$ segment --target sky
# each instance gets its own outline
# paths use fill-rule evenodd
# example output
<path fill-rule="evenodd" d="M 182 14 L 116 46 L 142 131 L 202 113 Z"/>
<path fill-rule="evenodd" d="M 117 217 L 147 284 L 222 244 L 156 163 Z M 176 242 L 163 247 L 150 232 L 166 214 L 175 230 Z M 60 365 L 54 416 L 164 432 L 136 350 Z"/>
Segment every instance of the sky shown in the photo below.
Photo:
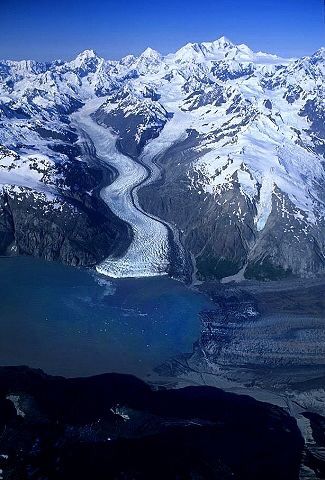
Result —
<path fill-rule="evenodd" d="M 256 52 L 260 50 L 288 57 L 307 55 L 312 53 L 325 44 L 324 0 L 113 0 L 0 0 L 0 59 L 34 59 L 38 60 L 71 59 L 85 49 L 93 49 L 100 55 L 108 59 L 116 59 L 131 53 L 139 55 L 148 45 L 164 54 L 173 52 L 188 42 L 212 41 L 224 35 L 235 43 L 245 43 Z"/>

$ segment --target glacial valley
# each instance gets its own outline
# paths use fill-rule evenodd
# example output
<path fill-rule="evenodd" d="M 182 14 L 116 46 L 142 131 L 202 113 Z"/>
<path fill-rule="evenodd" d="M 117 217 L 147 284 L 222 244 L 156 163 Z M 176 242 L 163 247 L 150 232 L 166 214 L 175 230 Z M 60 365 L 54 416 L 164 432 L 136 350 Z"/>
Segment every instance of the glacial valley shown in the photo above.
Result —
<path fill-rule="evenodd" d="M 235 44 L 223 37 L 211 42 L 191 43 L 166 56 L 148 48 L 139 56 L 129 55 L 119 60 L 107 60 L 87 49 L 70 61 L 0 60 L 0 259 L 1 279 L 0 370 L 0 424 L 7 432 L 0 442 L 0 479 L 4 467 L 10 480 L 18 478 L 20 467 L 29 478 L 35 458 L 51 470 L 52 460 L 61 467 L 62 478 L 71 478 L 71 466 L 84 450 L 79 478 L 88 478 L 92 462 L 114 459 L 107 467 L 114 476 L 116 464 L 131 443 L 136 449 L 150 446 L 163 476 L 170 474 L 160 448 L 179 438 L 196 450 L 203 444 L 199 464 L 188 462 L 187 451 L 180 448 L 179 457 L 189 464 L 188 478 L 277 478 L 322 479 L 325 474 L 325 342 L 325 48 L 303 58 L 283 58 Z M 131 478 L 135 464 L 145 479 L 153 477 L 144 458 L 135 456 L 118 478 Z M 242 472 L 242 453 L 233 456 L 234 445 L 241 444 L 242 427 L 250 433 L 244 456 L 250 459 L 248 471 Z M 264 446 L 276 445 L 274 458 L 253 466 Z M 209 440 L 222 437 L 226 444 L 217 463 Z M 74 417 L 71 395 L 80 392 L 80 418 Z M 23 453 L 18 463 L 13 447 L 17 437 Z M 102 397 L 95 406 L 90 396 L 94 387 Z M 218 414 L 209 410 L 212 399 L 221 406 Z M 223 401 L 228 401 L 235 421 L 229 417 Z M 238 413 L 238 404 L 249 415 L 243 420 Z M 73 460 L 65 454 L 65 445 L 72 447 Z M 51 394 L 59 400 L 60 412 L 51 400 Z M 254 421 L 254 411 L 261 415 L 261 425 Z M 165 397 L 171 400 L 170 409 L 162 405 Z M 259 434 L 266 440 L 260 453 Z M 288 460 L 280 447 L 287 444 Z M 49 427 L 49 438 L 43 429 L 44 421 Z M 111 410 L 100 408 L 105 399 Z M 173 468 L 182 474 L 176 458 Z M 48 437 L 56 447 L 47 449 Z M 97 457 L 92 445 L 101 446 Z M 44 369 L 45 373 L 20 366 Z"/>

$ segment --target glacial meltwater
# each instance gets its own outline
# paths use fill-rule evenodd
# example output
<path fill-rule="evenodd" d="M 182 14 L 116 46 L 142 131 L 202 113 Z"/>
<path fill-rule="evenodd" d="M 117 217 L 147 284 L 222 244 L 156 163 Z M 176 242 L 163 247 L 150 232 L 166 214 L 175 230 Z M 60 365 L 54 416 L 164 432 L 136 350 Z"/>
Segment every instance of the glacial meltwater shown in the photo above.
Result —
<path fill-rule="evenodd" d="M 191 290 L 181 283 L 165 276 L 136 279 L 107 279 L 87 269 L 68 267 L 57 263 L 47 262 L 25 257 L 0 258 L 0 365 L 25 365 L 43 369 L 46 373 L 68 376 L 81 376 L 109 372 L 132 373 L 144 378 L 157 366 L 180 353 L 191 352 L 193 344 L 199 335 L 200 325 L 199 312 L 212 306 L 206 297 Z"/>

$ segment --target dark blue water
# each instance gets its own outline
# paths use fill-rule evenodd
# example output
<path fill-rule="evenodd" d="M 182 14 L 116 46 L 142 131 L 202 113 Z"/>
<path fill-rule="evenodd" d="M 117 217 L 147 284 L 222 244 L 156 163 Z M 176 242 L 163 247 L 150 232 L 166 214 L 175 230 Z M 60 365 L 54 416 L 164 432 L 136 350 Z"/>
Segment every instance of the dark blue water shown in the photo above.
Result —
<path fill-rule="evenodd" d="M 199 336 L 200 323 L 198 314 L 202 309 L 212 307 L 207 298 L 189 289 L 179 282 L 166 277 L 139 279 L 107 280 L 86 269 L 78 269 L 54 263 L 44 262 L 29 258 L 0 258 L 0 365 L 25 365 L 44 369 L 47 373 L 71 376 L 80 376 L 112 371 L 135 374 L 144 377 L 157 365 L 180 353 L 191 352 L 193 343 Z"/>

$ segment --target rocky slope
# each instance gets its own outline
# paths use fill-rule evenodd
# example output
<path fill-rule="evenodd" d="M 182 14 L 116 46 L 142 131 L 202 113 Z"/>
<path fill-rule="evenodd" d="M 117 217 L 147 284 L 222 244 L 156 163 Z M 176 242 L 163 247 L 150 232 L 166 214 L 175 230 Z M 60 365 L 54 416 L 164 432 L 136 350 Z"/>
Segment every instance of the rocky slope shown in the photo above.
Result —
<path fill-rule="evenodd" d="M 112 129 L 117 136 L 117 146 L 122 153 L 153 168 L 158 165 L 162 171 L 159 180 L 146 186 L 139 194 L 140 207 L 174 225 L 181 233 L 183 244 L 195 262 L 198 277 L 202 279 L 227 277 L 238 273 L 249 278 L 281 278 L 289 275 L 312 276 L 324 273 L 325 259 L 324 86 L 325 50 L 321 49 L 311 56 L 300 59 L 285 59 L 261 52 L 255 53 L 245 45 L 235 45 L 224 37 L 212 42 L 188 44 L 175 53 L 163 56 L 149 48 L 138 57 L 130 55 L 119 61 L 106 61 L 89 49 L 70 62 L 41 63 L 30 61 L 18 62 L 0 61 L 0 143 L 24 159 L 33 156 L 44 171 L 40 179 L 25 161 L 23 175 L 17 175 L 8 165 L 1 168 L 0 181 L 6 191 L 9 185 L 17 185 L 43 194 L 45 183 L 47 199 L 50 193 L 58 202 L 71 179 L 66 177 L 66 163 L 74 170 L 81 161 L 85 162 L 82 176 L 73 174 L 74 196 L 93 197 L 87 152 L 76 152 L 76 146 L 80 146 L 71 125 L 71 114 L 92 99 L 102 96 L 102 101 L 93 117 L 98 123 Z M 79 207 L 79 213 L 96 223 L 101 233 L 92 225 L 88 237 L 77 245 L 84 252 L 90 247 L 89 258 L 76 263 L 91 263 L 113 253 L 120 255 L 133 235 L 128 227 L 106 211 L 106 222 L 96 216 L 97 207 L 92 205 L 90 218 Z M 13 242 L 12 218 L 5 213 L 2 222 L 4 252 Z M 100 252 L 92 250 L 93 239 L 104 237 L 109 224 L 109 231 Z M 36 246 L 26 250 L 30 253 L 42 250 L 34 226 L 29 226 Z M 64 236 L 69 245 L 75 244 L 74 233 L 65 232 Z M 64 259 L 75 257 L 73 253 L 58 256 Z M 66 207 L 62 215 L 70 217 Z M 124 247 L 118 251 L 121 239 Z"/>
<path fill-rule="evenodd" d="M 192 387 L 176 390 L 163 389 L 154 391 L 145 383 L 132 376 L 112 374 L 76 379 L 46 376 L 43 372 L 20 367 L 1 367 L 0 372 L 0 472 L 4 480 L 49 478 L 62 480 L 74 478 L 85 479 L 153 479 L 236 479 L 295 480 L 299 478 L 299 470 L 303 448 L 303 441 L 295 421 L 281 408 L 209 387 Z"/>
<path fill-rule="evenodd" d="M 96 193 L 102 183 L 112 181 L 113 174 L 97 166 L 93 167 L 73 159 L 60 164 L 42 155 L 19 155 L 1 146 L 0 155 L 1 178 L 6 182 L 1 186 L 0 203 L 0 253 L 8 255 L 31 255 L 49 260 L 57 260 L 73 265 L 95 265 L 109 255 L 122 253 L 128 246 L 131 236 L 127 226 L 111 213 Z"/>

